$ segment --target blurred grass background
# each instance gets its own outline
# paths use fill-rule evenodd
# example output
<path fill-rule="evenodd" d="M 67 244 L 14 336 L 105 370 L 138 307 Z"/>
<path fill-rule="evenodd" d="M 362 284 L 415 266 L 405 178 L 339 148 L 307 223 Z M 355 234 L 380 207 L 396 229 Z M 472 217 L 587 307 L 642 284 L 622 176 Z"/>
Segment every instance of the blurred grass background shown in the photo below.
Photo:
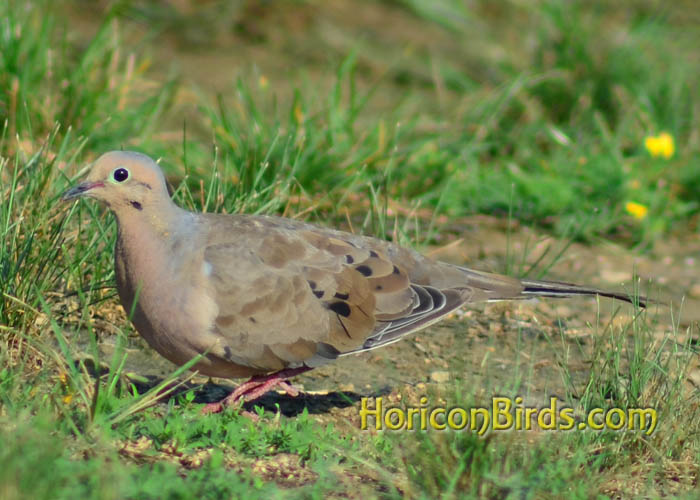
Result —
<path fill-rule="evenodd" d="M 58 208 L 58 195 L 84 173 L 84 165 L 109 149 L 135 149 L 162 158 L 179 203 L 194 209 L 280 213 L 332 224 L 352 224 L 354 229 L 419 245 L 439 241 L 439 232 L 460 230 L 460 217 L 485 213 L 591 243 L 605 237 L 642 251 L 667 238 L 697 232 L 700 194 L 699 82 L 700 78 L 700 16 L 693 1 L 418 0 L 168 1 L 7 0 L 0 3 L 0 340 L 0 441 L 0 497 L 181 498 L 269 493 L 274 487 L 246 473 L 232 482 L 221 465 L 232 468 L 230 453 L 243 458 L 290 453 L 313 465 L 317 479 L 304 494 L 321 498 L 338 486 L 333 472 L 351 456 L 356 463 L 375 463 L 375 477 L 368 488 L 377 495 L 432 497 L 459 487 L 475 496 L 543 495 L 553 486 L 559 495 L 587 496 L 591 466 L 610 474 L 632 476 L 643 464 L 654 463 L 647 482 L 670 492 L 674 480 L 659 456 L 685 466 L 698 458 L 696 404 L 689 411 L 674 374 L 652 353 L 635 344 L 644 360 L 632 386 L 662 387 L 647 404 L 668 403 L 667 414 L 680 411 L 674 429 L 656 436 L 651 453 L 642 439 L 613 434 L 560 436 L 560 452 L 546 460 L 544 447 L 516 447 L 509 436 L 481 442 L 469 436 L 422 436 L 405 450 L 392 436 L 378 436 L 363 445 L 304 419 L 253 427 L 229 414 L 203 422 L 189 399 L 177 408 L 130 417 L 140 400 L 121 383 L 120 358 L 109 360 L 110 377 L 91 378 L 64 342 L 59 353 L 33 341 L 51 334 L 62 340 L 62 328 L 123 334 L 113 315 L 112 265 L 113 221 L 92 203 Z M 169 463 L 201 448 L 215 449 L 206 466 L 185 476 Z M 591 378 L 604 394 L 623 383 L 617 369 Z M 617 366 L 622 352 L 601 350 L 593 365 Z M 148 452 L 121 448 L 141 439 L 149 441 Z M 405 485 L 385 477 L 406 465 Z M 130 478 L 118 484 L 104 476 Z"/>
<path fill-rule="evenodd" d="M 692 2 L 623 1 L 615 2 L 360 1 L 198 2 L 182 0 L 154 2 L 8 2 L 3 33 L 0 113 L 5 117 L 4 156 L 10 158 L 22 144 L 30 155 L 59 123 L 60 128 L 52 142 L 71 134 L 67 149 L 81 151 L 80 162 L 115 147 L 135 148 L 164 157 L 174 176 L 189 172 L 206 178 L 215 162 L 246 180 L 254 179 L 263 168 L 267 184 L 292 172 L 298 190 L 329 194 L 334 208 L 351 186 L 362 194 L 370 183 L 391 199 L 436 210 L 450 216 L 478 213 L 506 215 L 565 234 L 573 221 L 588 221 L 576 234 L 582 239 L 605 235 L 647 245 L 673 229 L 696 229 L 700 180 L 698 156 L 698 31 Z M 671 158 L 653 157 L 645 148 L 645 138 L 667 131 L 676 146 Z M 626 209 L 629 201 L 646 207 L 645 213 Z"/>

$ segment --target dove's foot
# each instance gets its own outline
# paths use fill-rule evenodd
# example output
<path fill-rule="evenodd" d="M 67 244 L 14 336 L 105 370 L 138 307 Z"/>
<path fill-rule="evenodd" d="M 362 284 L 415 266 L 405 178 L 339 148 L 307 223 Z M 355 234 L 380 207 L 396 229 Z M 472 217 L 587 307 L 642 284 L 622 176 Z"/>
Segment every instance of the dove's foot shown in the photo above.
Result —
<path fill-rule="evenodd" d="M 275 388 L 281 389 L 288 395 L 295 397 L 299 395 L 299 390 L 288 382 L 287 379 L 305 372 L 311 369 L 307 367 L 302 367 L 298 368 L 281 370 L 268 375 L 260 376 L 255 376 L 246 382 L 240 385 L 230 394 L 219 402 L 206 404 L 202 410 L 202 414 L 219 413 L 227 406 L 235 406 L 256 400 Z M 250 412 L 242 412 L 243 415 L 251 416 Z"/>

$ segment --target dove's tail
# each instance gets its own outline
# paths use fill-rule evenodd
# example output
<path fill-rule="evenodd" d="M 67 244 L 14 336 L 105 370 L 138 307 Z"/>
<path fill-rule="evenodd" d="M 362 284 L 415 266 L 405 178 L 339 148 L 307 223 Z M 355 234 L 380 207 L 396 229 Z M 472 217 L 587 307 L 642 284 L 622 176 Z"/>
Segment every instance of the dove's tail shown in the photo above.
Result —
<path fill-rule="evenodd" d="M 521 282 L 524 288 L 521 292 L 523 296 L 564 297 L 569 297 L 578 295 L 591 296 L 601 296 L 620 300 L 637 305 L 642 308 L 646 307 L 648 301 L 646 297 L 619 292 L 615 292 L 561 282 L 532 280 L 528 279 L 522 279 Z"/>

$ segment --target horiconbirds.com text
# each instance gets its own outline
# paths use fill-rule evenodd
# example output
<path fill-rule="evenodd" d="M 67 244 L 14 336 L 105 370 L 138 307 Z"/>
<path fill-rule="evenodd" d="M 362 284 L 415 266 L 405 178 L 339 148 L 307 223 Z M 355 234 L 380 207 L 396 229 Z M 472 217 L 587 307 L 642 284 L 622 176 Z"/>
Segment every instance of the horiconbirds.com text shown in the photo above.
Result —
<path fill-rule="evenodd" d="M 541 407 L 524 407 L 522 397 L 509 398 L 497 396 L 493 397 L 490 406 L 468 408 L 457 406 L 429 406 L 427 396 L 420 397 L 419 406 L 385 406 L 382 397 L 370 398 L 362 398 L 360 412 L 360 429 L 393 430 L 440 430 L 471 431 L 483 436 L 487 431 L 524 430 L 557 430 L 561 431 L 590 429 L 596 431 L 607 429 L 616 430 L 642 431 L 649 435 L 655 430 L 657 423 L 657 411 L 653 408 L 593 408 L 582 418 L 576 418 L 573 409 L 564 405 L 555 397 L 550 398 L 549 406 Z"/>

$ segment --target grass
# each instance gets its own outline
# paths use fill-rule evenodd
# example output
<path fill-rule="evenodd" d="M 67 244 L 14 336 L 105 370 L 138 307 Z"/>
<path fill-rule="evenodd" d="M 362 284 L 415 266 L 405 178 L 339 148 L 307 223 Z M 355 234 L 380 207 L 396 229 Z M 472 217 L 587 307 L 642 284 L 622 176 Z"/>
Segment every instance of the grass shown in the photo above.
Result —
<path fill-rule="evenodd" d="M 643 251 L 675 232 L 694 230 L 698 221 L 700 173 L 698 142 L 697 62 L 689 49 L 698 38 L 675 6 L 660 8 L 651 3 L 549 2 L 474 3 L 401 1 L 361 4 L 397 22 L 377 30 L 341 1 L 337 12 L 304 2 L 261 8 L 155 7 L 147 2 L 117 2 L 100 14 L 92 36 L 81 35 L 69 19 L 44 1 L 11 1 L 0 5 L 0 437 L 0 498 L 212 498 L 249 496 L 474 498 L 691 495 L 698 482 L 698 397 L 685 385 L 695 351 L 691 335 L 664 311 L 654 320 L 645 313 L 590 324 L 591 342 L 572 342 L 565 326 L 542 334 L 579 419 L 592 408 L 656 407 L 662 424 L 652 436 L 629 432 L 489 433 L 485 438 L 464 432 L 371 433 L 344 424 L 346 416 L 324 418 L 304 412 L 292 418 L 268 412 L 257 425 L 230 411 L 203 419 L 199 414 L 201 386 L 185 382 L 166 403 L 156 401 L 159 393 L 187 376 L 182 368 L 155 386 L 124 367 L 134 333 L 114 297 L 112 255 L 115 233 L 113 220 L 96 204 L 59 205 L 60 193 L 85 174 L 82 166 L 105 150 L 125 147 L 162 157 L 178 203 L 193 210 L 284 214 L 381 236 L 417 246 L 446 242 L 447 221 L 469 214 L 489 214 L 543 229 L 570 240 L 548 254 L 553 264 L 574 240 L 593 242 L 606 237 Z M 189 73 L 162 66 L 159 46 L 178 35 L 178 52 L 217 50 L 203 26 L 222 41 L 234 36 L 247 70 L 215 91 Z M 497 380 L 485 357 L 481 374 L 459 371 L 455 381 L 430 389 L 453 405 L 484 405 L 493 394 L 521 395 L 534 375 L 534 361 L 523 358 L 512 376 Z M 300 39 L 293 22 L 334 23 L 334 15 L 347 20 L 345 36 L 329 39 L 322 29 Z M 645 138 L 665 130 L 673 136 L 676 150 L 670 158 L 654 157 L 644 147 Z M 505 267 L 534 272 L 552 264 L 510 254 Z M 288 52 L 272 37 L 278 21 L 307 58 Z M 589 363 L 584 381 L 568 369 L 576 355 Z M 400 384 L 390 395 L 412 402 L 417 391 Z M 250 68 L 260 42 L 275 56 Z M 274 65 L 276 60 L 303 61 L 291 76 Z M 649 209 L 641 219 L 625 209 L 631 200 Z M 91 20 L 96 13 L 77 1 L 65 3 Z M 104 357 L 98 345 L 115 338 L 114 354 Z M 405 40 L 405 32 L 435 45 Z M 512 325 L 524 347 L 527 335 Z M 523 23 L 537 27 L 522 34 Z"/>
<path fill-rule="evenodd" d="M 642 313 L 631 321 L 617 327 L 610 323 L 601 326 L 590 352 L 592 365 L 586 381 L 575 383 L 568 368 L 568 359 L 558 359 L 561 374 L 571 392 L 565 400 L 580 402 L 576 412 L 577 426 L 593 408 L 659 408 L 659 420 L 673 421 L 672 427 L 651 434 L 612 431 L 592 432 L 543 431 L 549 436 L 525 436 L 526 432 L 492 433 L 483 439 L 470 432 L 417 432 L 405 447 L 408 456 L 404 457 L 410 482 L 410 495 L 430 498 L 461 495 L 471 498 L 546 497 L 588 498 L 594 493 L 612 496 L 670 496 L 694 486 L 697 472 L 693 463 L 697 456 L 697 397 L 687 395 L 682 388 L 690 359 L 687 354 L 693 351 L 690 345 L 672 344 L 677 332 L 660 339 L 654 339 L 652 327 Z M 508 387 L 489 386 L 491 378 L 486 372 L 475 380 L 465 380 L 446 397 L 449 404 L 469 408 L 489 405 L 482 395 L 520 395 L 528 377 Z M 554 352 L 565 353 L 571 341 L 562 333 L 560 339 L 552 339 Z M 563 349 L 555 349 L 557 341 L 561 342 Z"/>

